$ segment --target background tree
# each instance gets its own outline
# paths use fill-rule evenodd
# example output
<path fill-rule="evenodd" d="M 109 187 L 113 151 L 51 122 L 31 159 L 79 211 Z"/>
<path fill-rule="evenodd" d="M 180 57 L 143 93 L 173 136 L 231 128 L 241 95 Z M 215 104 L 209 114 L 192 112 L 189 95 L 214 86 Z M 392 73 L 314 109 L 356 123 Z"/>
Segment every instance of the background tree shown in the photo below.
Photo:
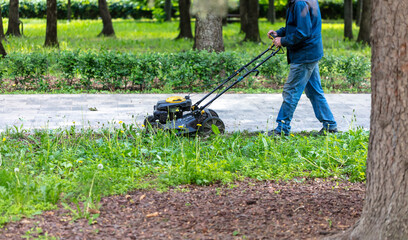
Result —
<path fill-rule="evenodd" d="M 246 33 L 246 28 L 248 25 L 248 13 L 247 4 L 247 0 L 239 0 L 239 4 L 240 22 L 240 30 L 241 32 Z"/>
<path fill-rule="evenodd" d="M 353 23 L 353 9 L 352 11 L 353 5 L 353 0 L 344 0 L 344 38 L 347 39 L 353 39 L 352 25 Z"/>
<path fill-rule="evenodd" d="M 113 37 L 115 36 L 114 27 L 113 29 L 112 19 L 108 8 L 107 1 L 105 0 L 98 0 L 98 3 L 100 15 L 102 19 L 103 24 L 103 28 L 101 32 L 101 33 L 98 34 L 98 37 L 103 35 L 104 36 L 109 37 Z"/>
<path fill-rule="evenodd" d="M 7 55 L 7 53 L 2 43 L 2 40 L 4 39 L 0 39 L 0 53 L 4 59 Z"/>
<path fill-rule="evenodd" d="M 222 31 L 222 17 L 226 14 L 227 10 L 227 2 L 223 0 L 210 0 L 206 1 L 193 1 L 193 12 L 196 16 L 196 22 L 194 44 L 193 49 L 220 52 L 224 51 L 224 45 Z"/>
<path fill-rule="evenodd" d="M 193 37 L 191 28 L 191 24 L 190 9 L 191 4 L 190 0 L 179 0 L 179 9 L 180 15 L 179 24 L 179 28 L 180 32 L 177 38 L 177 39 L 181 38 L 185 38 L 192 39 Z"/>
<path fill-rule="evenodd" d="M 171 21 L 172 13 L 172 1 L 170 0 L 165 0 L 164 8 L 165 16 L 165 21 Z"/>
<path fill-rule="evenodd" d="M 58 47 L 59 45 L 57 38 L 57 0 L 47 0 L 47 14 L 46 33 L 46 37 L 44 46 L 49 47 Z"/>
<path fill-rule="evenodd" d="M 371 10 L 372 22 L 372 75 L 371 83 L 372 95 L 372 101 L 370 128 L 370 135 L 367 159 L 366 178 L 366 196 L 362 214 L 359 221 L 348 231 L 344 234 L 332 237 L 332 239 L 408 239 L 408 156 L 406 152 L 408 147 L 408 50 L 408 22 L 406 18 L 408 14 L 408 2 L 397 0 L 373 0 Z"/>
<path fill-rule="evenodd" d="M 276 20 L 276 17 L 275 4 L 274 0 L 269 0 L 268 4 L 268 8 L 267 17 L 268 21 L 272 24 L 274 24 Z"/>
<path fill-rule="evenodd" d="M 259 0 L 241 0 L 242 4 L 247 11 L 246 10 L 247 16 L 246 27 L 245 25 L 244 30 L 245 36 L 244 41 L 260 42 L 261 41 L 260 37 L 258 20 L 259 16 Z"/>
<path fill-rule="evenodd" d="M 0 5 L 0 40 L 5 38 L 3 23 L 2 14 L 1 15 L 2 9 Z"/>
<path fill-rule="evenodd" d="M 70 21 L 71 19 L 72 12 L 71 7 L 71 0 L 68 0 L 67 5 L 67 21 Z"/>
<path fill-rule="evenodd" d="M 6 35 L 11 35 L 19 37 L 21 35 L 20 31 L 19 26 L 21 22 L 19 19 L 19 0 L 10 0 L 9 7 L 9 18 L 8 29 Z"/>
<path fill-rule="evenodd" d="M 365 44 L 370 44 L 370 40 L 371 22 L 371 10 L 372 0 L 362 0 L 363 5 L 362 16 L 360 24 L 360 28 L 357 40 L 359 42 L 361 42 Z"/>
<path fill-rule="evenodd" d="M 363 0 L 357 0 L 357 6 L 355 16 L 355 21 L 357 26 L 361 26 L 360 25 L 362 15 L 363 7 Z"/>

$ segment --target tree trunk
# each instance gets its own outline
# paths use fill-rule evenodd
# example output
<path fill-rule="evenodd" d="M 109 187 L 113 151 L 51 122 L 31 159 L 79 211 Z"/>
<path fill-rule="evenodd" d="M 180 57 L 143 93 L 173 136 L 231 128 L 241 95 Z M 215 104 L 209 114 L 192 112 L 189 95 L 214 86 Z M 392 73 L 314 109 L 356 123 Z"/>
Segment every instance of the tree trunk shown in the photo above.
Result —
<path fill-rule="evenodd" d="M 269 0 L 269 2 L 267 16 L 268 21 L 272 24 L 274 24 L 276 20 L 276 13 L 274 4 L 274 0 Z"/>
<path fill-rule="evenodd" d="M 67 20 L 70 21 L 71 21 L 72 10 L 71 9 L 71 0 L 68 0 L 67 7 Z"/>
<path fill-rule="evenodd" d="M 355 19 L 357 27 L 358 26 L 360 26 L 361 19 L 362 15 L 363 7 L 363 0 L 357 0 L 357 7 L 355 17 L 356 15 Z"/>
<path fill-rule="evenodd" d="M 357 41 L 360 42 L 367 44 L 370 44 L 370 40 L 371 22 L 371 8 L 372 0 L 362 0 L 364 8 L 362 11 L 362 18 L 360 24 L 360 28 L 358 36 Z"/>
<path fill-rule="evenodd" d="M 196 20 L 195 35 L 195 39 L 193 48 L 197 50 L 206 50 L 210 52 L 214 51 L 216 52 L 220 52 L 224 51 L 224 46 L 222 32 L 222 16 L 217 16 L 210 12 L 205 16 L 200 16 L 200 14 L 197 14 Z"/>
<path fill-rule="evenodd" d="M 406 18 L 408 14 L 408 2 L 397 0 L 372 0 L 372 78 L 371 82 L 372 96 L 372 103 L 370 127 L 370 135 L 367 159 L 366 179 L 366 196 L 361 218 L 354 227 L 345 233 L 330 238 L 335 239 L 408 239 L 408 137 L 408 25 Z"/>
<path fill-rule="evenodd" d="M 101 33 L 98 34 L 98 37 L 103 36 L 101 35 L 108 37 L 114 37 L 115 35 L 114 29 L 113 28 L 112 19 L 110 13 L 108 9 L 107 1 L 105 0 L 98 0 L 99 11 L 103 22 L 103 28 L 101 32 Z"/>
<path fill-rule="evenodd" d="M 165 21 L 171 21 L 171 20 L 172 14 L 171 16 L 172 9 L 172 5 L 171 0 L 165 0 L 164 10 L 166 15 L 165 16 Z"/>
<path fill-rule="evenodd" d="M 245 28 L 246 31 L 244 41 L 259 42 L 261 41 L 259 31 L 258 19 L 259 15 L 259 0 L 241 0 L 243 1 L 247 4 L 246 9 L 247 7 L 247 25 Z"/>
<path fill-rule="evenodd" d="M 7 55 L 7 53 L 2 43 L 2 39 L 0 39 L 0 53 L 4 59 Z"/>
<path fill-rule="evenodd" d="M 47 0 L 47 16 L 46 33 L 46 37 L 44 46 L 49 47 L 58 47 L 59 45 L 57 38 L 57 0 Z"/>
<path fill-rule="evenodd" d="M 240 30 L 242 33 L 246 33 L 246 31 L 248 23 L 248 14 L 247 1 L 249 0 L 239 0 L 240 19 L 240 21 L 241 26 Z"/>
<path fill-rule="evenodd" d="M 184 38 L 192 39 L 193 37 L 192 33 L 191 26 L 190 8 L 191 4 L 190 0 L 179 0 L 179 9 L 180 15 L 179 26 L 180 32 L 177 38 L 177 39 Z"/>
<path fill-rule="evenodd" d="M 353 23 L 352 5 L 353 1 L 351 0 L 344 0 L 344 38 L 347 39 L 353 39 L 352 25 Z"/>
<path fill-rule="evenodd" d="M 3 21 L 1 12 L 2 10 L 0 5 L 0 40 L 5 38 L 3 23 Z"/>
<path fill-rule="evenodd" d="M 9 20 L 8 29 L 6 35 L 11 35 L 15 36 L 20 37 L 21 35 L 19 28 L 20 21 L 19 18 L 19 0 L 10 0 L 9 11 Z"/>

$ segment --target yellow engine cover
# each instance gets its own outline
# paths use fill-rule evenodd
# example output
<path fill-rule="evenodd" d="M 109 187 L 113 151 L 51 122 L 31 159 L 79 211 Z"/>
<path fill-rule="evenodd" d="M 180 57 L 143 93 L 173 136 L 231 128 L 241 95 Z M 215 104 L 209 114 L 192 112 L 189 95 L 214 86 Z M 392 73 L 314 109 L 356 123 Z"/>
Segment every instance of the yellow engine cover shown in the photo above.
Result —
<path fill-rule="evenodd" d="M 166 102 L 171 103 L 180 103 L 186 101 L 186 99 L 182 97 L 178 96 L 171 96 L 173 97 L 168 97 L 166 100 Z"/>

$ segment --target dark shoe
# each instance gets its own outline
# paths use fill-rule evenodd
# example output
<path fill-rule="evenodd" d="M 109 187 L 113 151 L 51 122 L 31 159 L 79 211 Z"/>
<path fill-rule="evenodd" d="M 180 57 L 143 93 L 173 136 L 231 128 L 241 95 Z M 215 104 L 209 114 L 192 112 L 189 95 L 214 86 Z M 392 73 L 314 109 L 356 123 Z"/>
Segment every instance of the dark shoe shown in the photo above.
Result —
<path fill-rule="evenodd" d="M 268 131 L 268 136 L 271 137 L 275 137 L 288 136 L 289 134 L 279 131 L 275 129 L 274 130 Z"/>
<path fill-rule="evenodd" d="M 338 133 L 338 129 L 337 128 L 329 129 L 323 127 L 318 133 L 318 135 L 327 135 L 329 133 Z"/>

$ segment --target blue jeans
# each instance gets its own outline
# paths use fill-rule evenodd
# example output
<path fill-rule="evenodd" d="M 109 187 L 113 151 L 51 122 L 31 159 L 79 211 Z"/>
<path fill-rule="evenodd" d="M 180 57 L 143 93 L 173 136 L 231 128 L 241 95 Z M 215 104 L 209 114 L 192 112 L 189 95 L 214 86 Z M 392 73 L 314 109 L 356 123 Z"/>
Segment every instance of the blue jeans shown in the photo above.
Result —
<path fill-rule="evenodd" d="M 287 135 L 291 129 L 290 125 L 293 115 L 301 96 L 304 90 L 310 101 L 311 101 L 316 118 L 322 123 L 324 128 L 329 129 L 337 128 L 337 124 L 335 120 L 325 97 L 321 84 L 318 62 L 312 62 L 314 63 L 291 64 L 288 78 L 283 88 L 283 101 L 276 121 L 278 125 L 275 131 L 279 132 L 284 131 Z"/>

